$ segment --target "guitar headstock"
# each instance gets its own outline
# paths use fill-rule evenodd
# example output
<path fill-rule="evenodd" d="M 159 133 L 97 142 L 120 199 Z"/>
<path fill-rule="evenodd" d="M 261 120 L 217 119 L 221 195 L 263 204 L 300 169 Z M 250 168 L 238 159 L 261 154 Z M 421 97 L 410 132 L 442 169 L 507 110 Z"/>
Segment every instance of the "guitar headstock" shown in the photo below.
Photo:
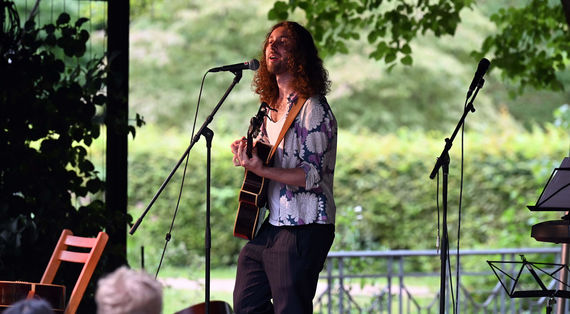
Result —
<path fill-rule="evenodd" d="M 252 156 L 253 142 L 253 138 L 258 136 L 264 121 L 264 118 L 268 116 L 269 110 L 273 110 L 266 102 L 262 102 L 256 115 L 250 119 L 250 123 L 247 134 L 247 142 L 246 153 L 249 158 L 253 157 Z"/>

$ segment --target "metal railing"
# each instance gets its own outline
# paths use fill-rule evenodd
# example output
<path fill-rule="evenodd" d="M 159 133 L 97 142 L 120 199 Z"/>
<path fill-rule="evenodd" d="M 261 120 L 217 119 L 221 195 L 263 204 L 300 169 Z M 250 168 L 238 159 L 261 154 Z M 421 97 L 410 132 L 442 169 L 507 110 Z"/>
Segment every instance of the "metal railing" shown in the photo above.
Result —
<path fill-rule="evenodd" d="M 325 268 L 321 275 L 314 306 L 315 313 L 439 313 L 439 253 L 434 250 L 411 251 L 407 250 L 394 250 L 390 251 L 369 251 L 329 252 Z M 559 263 L 561 248 L 535 248 L 480 250 L 462 250 L 459 254 L 459 263 L 457 263 L 457 252 L 449 252 L 452 274 L 448 268 L 448 281 L 446 285 L 446 313 L 542 313 L 546 306 L 547 298 L 510 298 L 496 276 L 488 265 L 487 260 L 504 261 L 521 261 L 519 255 L 524 255 L 529 261 Z M 512 266 L 507 271 L 515 277 L 519 270 Z M 459 294 L 455 290 L 457 277 L 460 277 Z M 555 283 L 553 279 L 549 284 L 549 289 L 555 289 Z"/>

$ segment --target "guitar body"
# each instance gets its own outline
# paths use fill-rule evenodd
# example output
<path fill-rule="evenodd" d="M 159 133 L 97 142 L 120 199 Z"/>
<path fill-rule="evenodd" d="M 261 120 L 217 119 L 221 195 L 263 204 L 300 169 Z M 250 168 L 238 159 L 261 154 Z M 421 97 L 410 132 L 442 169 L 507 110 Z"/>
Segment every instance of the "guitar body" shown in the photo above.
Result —
<path fill-rule="evenodd" d="M 221 301 L 210 301 L 210 305 L 209 312 L 212 314 L 231 314 L 233 313 L 229 304 L 225 302 Z M 206 314 L 206 306 L 204 302 L 203 302 L 184 309 L 175 313 L 176 314 Z"/>
<path fill-rule="evenodd" d="M 265 178 L 261 177 L 250 171 L 246 170 L 243 183 L 239 195 L 239 204 L 234 225 L 234 236 L 249 240 L 253 239 L 260 225 L 260 221 L 263 217 L 264 212 L 262 208 L 267 204 L 267 197 L 266 192 L 269 181 Z M 268 160 L 269 154 L 272 146 L 259 142 L 256 145 L 258 155 L 260 159 L 265 161 L 266 165 L 270 165 L 273 160 Z"/>
<path fill-rule="evenodd" d="M 55 313 L 63 313 L 65 309 L 65 286 L 59 285 L 34 283 L 14 281 L 0 281 L 0 312 L 9 307 L 13 304 L 23 299 L 37 297 L 48 301 L 52 306 Z"/>

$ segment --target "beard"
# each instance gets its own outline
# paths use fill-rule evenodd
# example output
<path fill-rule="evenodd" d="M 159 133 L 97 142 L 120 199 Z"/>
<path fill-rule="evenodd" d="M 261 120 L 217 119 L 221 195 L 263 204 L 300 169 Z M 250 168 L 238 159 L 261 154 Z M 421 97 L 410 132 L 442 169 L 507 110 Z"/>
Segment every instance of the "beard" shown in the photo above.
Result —
<path fill-rule="evenodd" d="M 267 63 L 267 69 L 269 73 L 273 75 L 277 75 L 288 72 L 289 71 L 289 67 L 287 62 L 285 61 L 287 60 L 281 60 L 278 62 L 273 62 Z"/>

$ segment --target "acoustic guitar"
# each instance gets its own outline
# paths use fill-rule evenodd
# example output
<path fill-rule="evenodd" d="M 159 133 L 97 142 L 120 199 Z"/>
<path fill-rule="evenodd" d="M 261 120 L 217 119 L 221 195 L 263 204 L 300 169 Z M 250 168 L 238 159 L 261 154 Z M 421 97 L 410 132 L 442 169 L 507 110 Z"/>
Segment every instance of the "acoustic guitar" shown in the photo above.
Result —
<path fill-rule="evenodd" d="M 0 281 L 0 313 L 2 312 L 13 304 L 21 300 L 28 298 L 34 298 L 34 297 L 43 299 L 50 303 L 55 313 L 64 313 L 65 307 L 65 286 L 59 285 L 34 283 L 14 281 Z"/>
<path fill-rule="evenodd" d="M 267 201 L 266 191 L 269 181 L 265 178 L 258 176 L 253 173 L 246 170 L 244 180 L 239 198 L 239 205 L 234 226 L 234 236 L 250 240 L 253 239 L 260 226 L 259 221 L 264 215 L 263 207 Z M 305 97 L 300 96 L 291 107 L 287 115 L 285 122 L 273 147 L 269 145 L 259 142 L 256 143 L 255 147 L 260 158 L 267 166 L 272 165 L 273 161 L 273 156 L 278 146 L 307 100 Z M 265 118 L 268 117 L 268 111 L 273 109 L 264 102 L 260 106 L 257 115 L 252 118 L 248 132 L 246 154 L 251 158 L 251 154 L 253 147 L 253 138 L 256 137 Z"/>
<path fill-rule="evenodd" d="M 269 183 L 268 179 L 261 177 L 250 171 L 245 170 L 244 178 L 239 195 L 239 203 L 233 230 L 234 236 L 249 240 L 253 239 L 260 226 L 260 221 L 264 215 L 264 207 L 267 202 L 266 190 Z M 253 142 L 253 138 L 258 135 L 265 116 L 270 108 L 266 103 L 262 103 L 256 116 L 251 119 L 247 134 L 246 153 L 249 158 L 252 158 Z M 271 165 L 274 158 L 269 158 L 270 152 L 272 147 L 264 143 L 258 142 L 255 145 L 259 157 L 267 165 Z"/>

